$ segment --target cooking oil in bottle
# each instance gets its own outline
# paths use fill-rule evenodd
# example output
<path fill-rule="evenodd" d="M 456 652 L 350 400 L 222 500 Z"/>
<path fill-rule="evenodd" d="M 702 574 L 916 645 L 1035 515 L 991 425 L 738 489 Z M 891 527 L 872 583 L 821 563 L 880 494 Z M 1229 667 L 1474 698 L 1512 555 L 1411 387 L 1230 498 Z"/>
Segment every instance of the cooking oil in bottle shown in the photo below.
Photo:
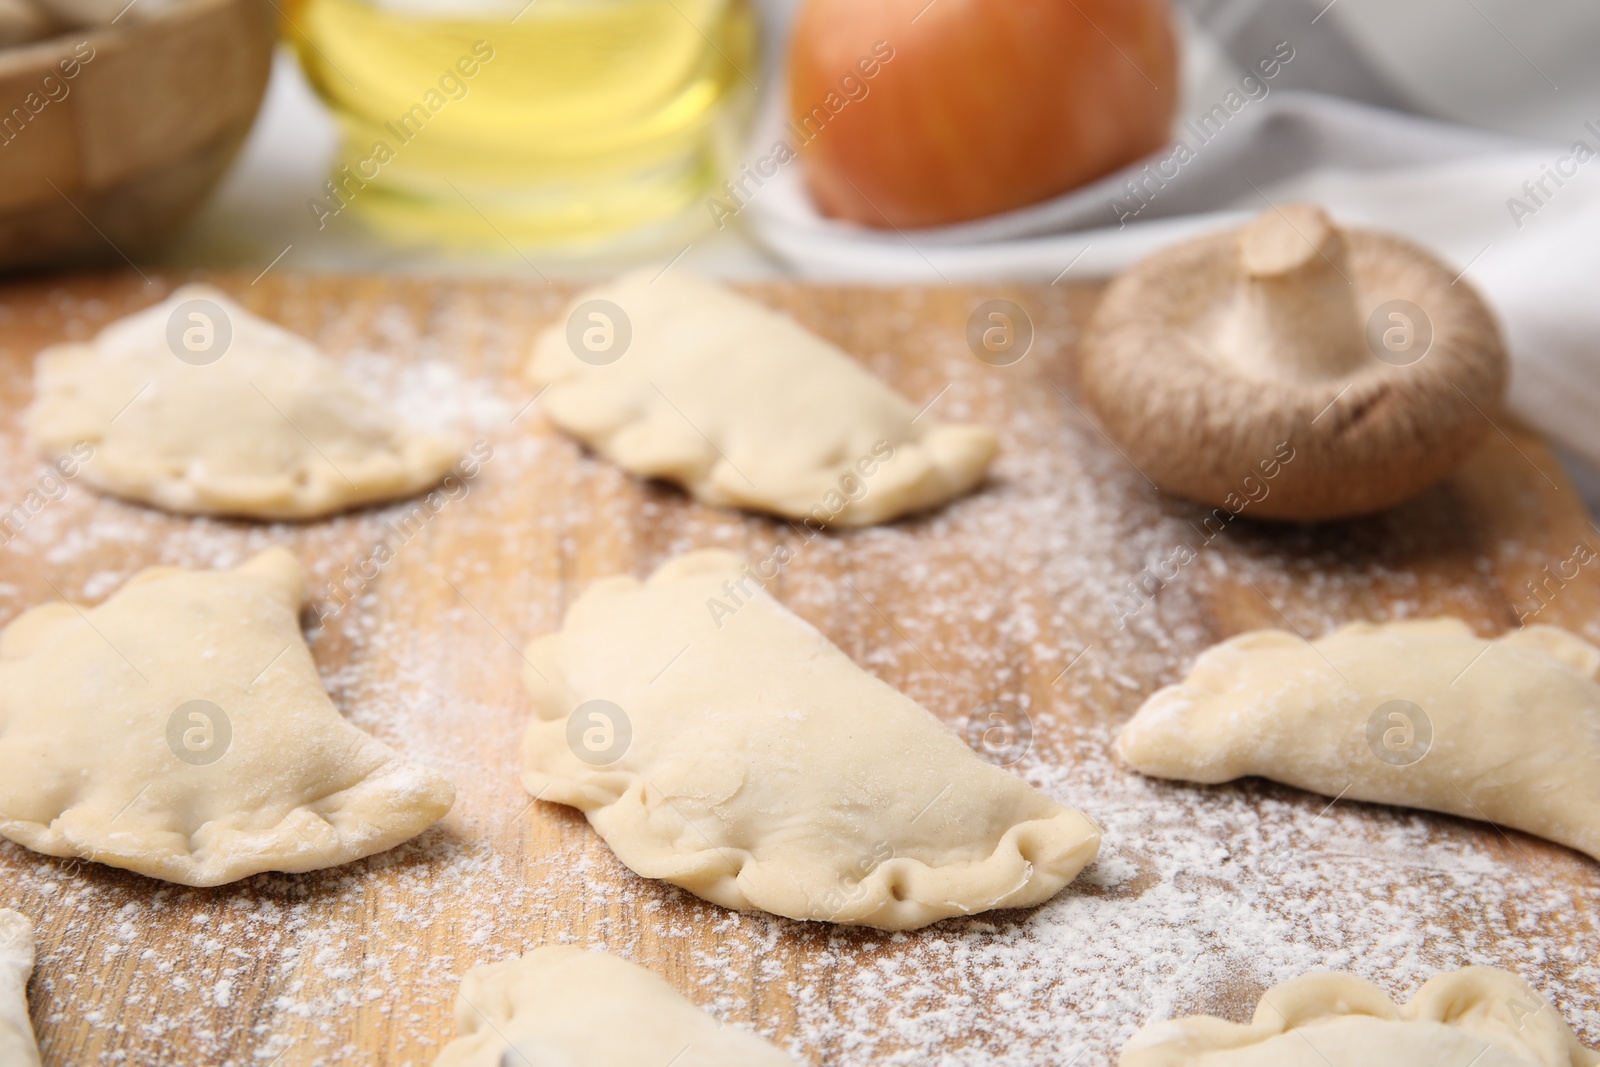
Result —
<path fill-rule="evenodd" d="M 333 109 L 345 132 L 344 149 L 323 195 L 308 205 L 321 224 L 348 211 L 401 243 L 566 247 L 636 245 L 682 233 L 731 158 L 753 94 L 754 25 L 746 0 L 299 0 L 285 12 L 288 31 L 312 84 Z"/>

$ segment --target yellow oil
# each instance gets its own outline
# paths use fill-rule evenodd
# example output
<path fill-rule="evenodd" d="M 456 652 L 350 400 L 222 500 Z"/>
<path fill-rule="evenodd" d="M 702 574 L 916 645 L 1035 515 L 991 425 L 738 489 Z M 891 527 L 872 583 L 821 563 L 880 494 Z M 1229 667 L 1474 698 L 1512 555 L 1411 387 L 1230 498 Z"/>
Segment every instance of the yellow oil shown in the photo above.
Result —
<path fill-rule="evenodd" d="M 754 26 L 746 0 L 540 0 L 475 14 L 407 14 L 378 0 L 300 0 L 285 11 L 288 30 L 311 81 L 338 117 L 345 134 L 342 157 L 322 198 L 308 206 L 323 225 L 348 212 L 401 243 L 531 247 L 604 246 L 682 231 L 689 219 L 704 216 L 703 199 L 725 171 L 748 111 L 754 83 Z"/>

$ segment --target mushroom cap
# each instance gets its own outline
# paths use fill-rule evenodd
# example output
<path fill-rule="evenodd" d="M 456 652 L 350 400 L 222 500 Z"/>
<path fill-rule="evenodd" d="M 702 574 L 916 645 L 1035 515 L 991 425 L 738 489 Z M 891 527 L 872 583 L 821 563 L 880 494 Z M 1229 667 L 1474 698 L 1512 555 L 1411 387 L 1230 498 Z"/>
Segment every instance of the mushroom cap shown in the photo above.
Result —
<path fill-rule="evenodd" d="M 1203 237 L 1159 251 L 1132 267 L 1109 284 L 1083 338 L 1079 371 L 1085 395 L 1107 434 L 1146 477 L 1171 494 L 1257 518 L 1308 521 L 1358 516 L 1393 506 L 1438 482 L 1492 429 L 1506 387 L 1507 360 L 1495 320 L 1483 300 L 1436 257 L 1404 239 L 1381 232 L 1340 229 L 1315 205 L 1287 204 L 1270 210 L 1242 229 Z"/>

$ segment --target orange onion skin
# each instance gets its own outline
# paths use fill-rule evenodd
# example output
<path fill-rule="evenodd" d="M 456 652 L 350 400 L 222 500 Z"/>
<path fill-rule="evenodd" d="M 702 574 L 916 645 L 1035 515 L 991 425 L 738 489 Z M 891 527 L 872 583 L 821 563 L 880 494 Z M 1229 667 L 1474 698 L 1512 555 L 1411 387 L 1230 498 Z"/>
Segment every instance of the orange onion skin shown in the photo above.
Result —
<path fill-rule="evenodd" d="M 1033 204 L 1091 181 L 1168 144 L 1179 95 L 1177 44 L 1167 0 L 926 0 L 806 0 L 798 14 L 790 44 L 789 113 L 808 188 L 822 214 L 876 227 L 917 228 L 960 222 Z"/>

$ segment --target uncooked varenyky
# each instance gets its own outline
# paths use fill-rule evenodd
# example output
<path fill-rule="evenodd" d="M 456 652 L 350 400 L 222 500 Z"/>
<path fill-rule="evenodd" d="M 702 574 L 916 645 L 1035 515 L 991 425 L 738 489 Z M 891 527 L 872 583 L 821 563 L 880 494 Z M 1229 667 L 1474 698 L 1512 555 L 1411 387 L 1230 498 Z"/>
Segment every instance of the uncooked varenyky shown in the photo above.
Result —
<path fill-rule="evenodd" d="M 536 797 L 579 807 L 624 863 L 643 876 L 668 880 L 725 907 L 905 930 L 957 915 L 1038 904 L 1056 893 L 1096 856 L 1101 835 L 1089 819 L 980 758 L 925 708 L 859 667 L 811 626 L 766 594 L 741 561 L 726 552 L 702 550 L 664 564 L 645 584 L 625 576 L 598 581 L 571 607 L 560 632 L 532 642 L 525 673 L 536 715 L 524 741 L 523 782 Z M 728 612 L 729 587 L 742 590 L 737 611 Z"/>
<path fill-rule="evenodd" d="M 35 936 L 33 924 L 27 917 L 11 909 L 0 909 L 0 1064 L 4 1067 L 38 1067 L 40 1061 L 29 1016 L 26 988 L 35 963 Z"/>
<path fill-rule="evenodd" d="M 1582 1046 L 1555 1006 L 1515 974 L 1489 967 L 1470 967 L 1431 978 L 1409 1002 L 1399 1006 L 1374 984 L 1348 974 L 1311 974 L 1280 984 L 1263 994 L 1249 1026 L 1203 1015 L 1155 1023 L 1138 1032 L 1121 1053 L 1120 1067 L 1493 1067 L 1594 1067 L 1600 1056 Z"/>
<path fill-rule="evenodd" d="M 233 570 L 193 571 L 162 567 L 143 570 L 100 606 L 84 608 L 58 601 L 28 610 L 0 632 L 0 834 L 37 852 L 88 859 L 190 886 L 218 885 L 264 871 L 299 872 L 334 866 L 391 848 L 432 826 L 451 806 L 455 790 L 441 775 L 416 765 L 345 721 L 326 694 L 297 622 L 304 598 L 301 568 L 292 554 L 272 548 Z"/>
<path fill-rule="evenodd" d="M 359 505 L 409 495 L 437 482 L 460 454 L 453 441 L 414 430 L 353 386 L 313 344 L 244 310 L 215 289 L 187 285 L 161 303 L 110 324 L 91 342 L 56 345 L 39 354 L 35 374 L 35 398 L 25 418 L 35 447 L 50 459 L 87 443 L 94 455 L 82 468 L 85 481 L 102 491 L 177 512 L 282 519 L 312 518 Z"/>
<path fill-rule="evenodd" d="M 754 1034 L 716 1022 L 652 972 L 606 953 L 559 945 L 538 948 L 517 959 L 475 967 L 464 977 L 455 1006 L 459 1036 L 444 1048 L 433 1067 L 724 1067 L 796 1067 L 794 1060 Z"/>
<path fill-rule="evenodd" d="M 1600 764 L 1600 649 L 1565 630 L 1536 625 L 1487 641 L 1456 618 L 1430 620 L 1344 626 L 1313 642 L 1284 631 L 1255 631 L 1234 637 L 1202 653 L 1184 683 L 1154 693 L 1116 738 L 1116 753 L 1136 770 L 1154 776 L 1212 784 L 1256 774 L 1330 796 L 1418 807 L 1514 827 L 1600 858 L 1600 798 L 1595 789 L 1595 767 Z"/>
<path fill-rule="evenodd" d="M 633 474 L 678 482 L 705 503 L 761 510 L 822 525 L 857 526 L 888 521 L 954 499 L 982 481 L 998 447 L 992 430 L 944 423 L 920 411 L 840 350 L 781 314 L 713 283 L 675 272 L 639 271 L 579 294 L 560 321 L 539 337 L 527 374 L 542 388 L 540 407 L 553 422 Z"/>

